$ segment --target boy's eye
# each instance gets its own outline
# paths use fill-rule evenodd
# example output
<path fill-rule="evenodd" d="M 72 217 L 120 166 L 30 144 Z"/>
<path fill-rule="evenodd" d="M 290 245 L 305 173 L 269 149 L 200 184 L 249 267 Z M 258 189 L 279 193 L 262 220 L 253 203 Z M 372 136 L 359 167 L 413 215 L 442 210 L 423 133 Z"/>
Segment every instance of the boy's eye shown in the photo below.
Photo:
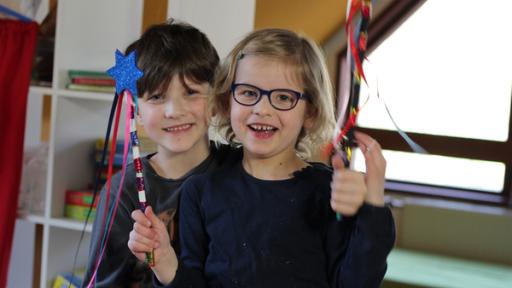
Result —
<path fill-rule="evenodd" d="M 200 92 L 197 90 L 188 88 L 186 92 L 187 92 L 187 95 L 192 95 L 197 94 Z"/>
<path fill-rule="evenodd" d="M 156 93 L 158 94 L 152 94 L 148 96 L 147 100 L 150 101 L 154 102 L 163 100 L 163 98 L 164 98 L 162 94 Z"/>

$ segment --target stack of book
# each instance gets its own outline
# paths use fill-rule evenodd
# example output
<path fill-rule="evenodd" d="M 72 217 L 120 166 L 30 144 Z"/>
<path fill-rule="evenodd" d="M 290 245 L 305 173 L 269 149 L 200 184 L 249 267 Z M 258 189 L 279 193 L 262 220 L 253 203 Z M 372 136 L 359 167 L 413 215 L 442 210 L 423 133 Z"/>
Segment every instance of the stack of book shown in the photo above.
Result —
<path fill-rule="evenodd" d="M 86 218 L 93 199 L 93 190 L 67 190 L 65 194 L 64 216 L 75 220 L 84 221 Z M 96 210 L 99 198 L 99 193 L 94 202 L 89 221 L 93 220 L 96 214 Z"/>
<path fill-rule="evenodd" d="M 107 73 L 99 71 L 79 70 L 68 70 L 69 83 L 66 88 L 72 90 L 88 91 L 92 92 L 115 93 L 115 80 L 108 75 Z"/>
<path fill-rule="evenodd" d="M 100 170 L 100 175 L 99 184 L 104 185 L 108 179 L 108 166 L 110 150 L 111 144 L 109 143 L 104 163 L 100 165 L 104 144 L 105 143 L 104 139 L 98 139 L 96 142 L 94 151 L 95 167 Z M 119 140 L 116 145 L 116 151 L 114 155 L 113 164 L 113 170 L 112 175 L 121 170 L 123 162 L 124 140 Z M 130 149 L 128 155 L 127 164 L 131 163 L 133 159 L 130 146 Z M 95 177 L 98 173 L 97 169 Z"/>

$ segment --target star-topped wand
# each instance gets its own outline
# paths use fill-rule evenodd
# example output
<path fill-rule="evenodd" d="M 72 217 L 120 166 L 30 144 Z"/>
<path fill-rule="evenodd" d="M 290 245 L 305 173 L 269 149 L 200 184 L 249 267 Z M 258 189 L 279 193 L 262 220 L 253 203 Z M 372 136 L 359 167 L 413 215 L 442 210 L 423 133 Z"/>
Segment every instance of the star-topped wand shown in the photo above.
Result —
<path fill-rule="evenodd" d="M 129 123 L 124 124 L 129 126 L 129 139 L 130 137 L 133 156 L 133 162 L 136 174 L 136 184 L 138 192 L 138 198 L 141 210 L 144 212 L 146 208 L 146 198 L 142 163 L 140 157 L 140 152 L 139 148 L 140 144 L 137 133 L 135 118 L 137 111 L 137 89 L 136 84 L 137 80 L 143 76 L 143 72 L 138 69 L 136 65 L 136 55 L 134 51 L 125 56 L 118 50 L 116 50 L 116 65 L 108 70 L 107 73 L 115 79 L 116 85 L 116 92 L 118 95 L 122 93 L 127 102 L 128 108 Z M 146 252 L 146 263 L 151 266 L 155 265 L 154 251 Z"/>

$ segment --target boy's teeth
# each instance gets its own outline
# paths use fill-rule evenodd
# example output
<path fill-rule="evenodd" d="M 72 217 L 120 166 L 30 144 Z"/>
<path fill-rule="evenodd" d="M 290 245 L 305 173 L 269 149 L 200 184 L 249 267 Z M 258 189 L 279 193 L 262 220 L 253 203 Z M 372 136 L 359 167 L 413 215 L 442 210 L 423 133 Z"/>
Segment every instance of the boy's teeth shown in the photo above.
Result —
<path fill-rule="evenodd" d="M 192 125 L 190 124 L 186 124 L 184 125 L 183 125 L 171 127 L 164 128 L 164 130 L 168 132 L 172 132 L 181 131 L 187 129 Z"/>

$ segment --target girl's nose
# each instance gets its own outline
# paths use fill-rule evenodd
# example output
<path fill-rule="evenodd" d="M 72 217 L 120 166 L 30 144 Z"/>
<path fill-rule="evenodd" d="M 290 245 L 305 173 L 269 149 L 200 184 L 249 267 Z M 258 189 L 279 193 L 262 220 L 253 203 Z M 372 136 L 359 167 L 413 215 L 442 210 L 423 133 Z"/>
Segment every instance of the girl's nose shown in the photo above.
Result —
<path fill-rule="evenodd" d="M 260 99 L 260 101 L 253 106 L 253 113 L 257 115 L 263 116 L 270 115 L 273 109 L 274 109 L 270 103 L 270 100 L 268 96 L 266 95 L 262 95 L 262 99 Z"/>

